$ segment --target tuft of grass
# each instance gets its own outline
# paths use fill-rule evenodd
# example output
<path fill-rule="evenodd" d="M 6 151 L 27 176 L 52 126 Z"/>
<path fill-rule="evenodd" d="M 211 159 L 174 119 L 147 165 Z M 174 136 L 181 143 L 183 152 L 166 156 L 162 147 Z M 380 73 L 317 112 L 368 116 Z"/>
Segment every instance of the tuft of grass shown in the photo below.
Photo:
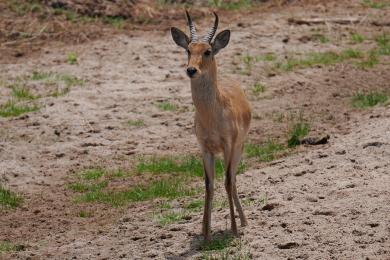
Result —
<path fill-rule="evenodd" d="M 378 54 L 381 55 L 390 55 L 390 35 L 388 34 L 384 34 L 379 36 L 374 40 L 377 42 L 379 48 L 378 50 Z"/>
<path fill-rule="evenodd" d="M 249 158 L 256 157 L 261 161 L 266 162 L 268 162 L 276 159 L 280 153 L 280 152 L 284 150 L 286 148 L 281 144 L 277 143 L 271 140 L 270 139 L 267 143 L 260 145 L 252 144 L 248 144 L 245 146 L 245 150 L 246 154 Z"/>
<path fill-rule="evenodd" d="M 15 1 L 7 1 L 5 2 L 8 6 L 9 9 L 14 12 L 19 16 L 23 16 L 30 13 L 40 13 L 45 8 L 40 4 L 39 4 L 34 1 L 17 1 L 13 0 Z"/>
<path fill-rule="evenodd" d="M 328 43 L 330 41 L 328 37 L 322 34 L 320 34 L 316 33 L 318 34 L 313 34 L 312 37 L 313 40 L 316 41 L 317 41 L 324 44 L 324 43 Z"/>
<path fill-rule="evenodd" d="M 33 100 L 39 97 L 34 95 L 30 93 L 29 89 L 25 86 L 17 84 L 13 84 L 15 85 L 10 86 L 12 90 L 12 96 L 18 99 L 27 100 Z"/>
<path fill-rule="evenodd" d="M 141 119 L 136 119 L 138 120 L 128 120 L 127 123 L 129 126 L 136 126 L 138 127 L 145 126 L 145 122 Z"/>
<path fill-rule="evenodd" d="M 16 251 L 23 251 L 25 248 L 25 246 L 21 244 L 14 244 L 7 241 L 0 241 L 0 256 L 3 253 L 7 252 Z"/>
<path fill-rule="evenodd" d="M 37 71 L 33 71 L 32 75 L 30 77 L 31 80 L 43 80 L 47 79 L 51 77 L 52 73 Z"/>
<path fill-rule="evenodd" d="M 179 211 L 177 212 L 173 211 L 169 211 L 171 212 L 160 214 L 157 218 L 158 222 L 162 225 L 168 225 L 182 220 L 186 218 L 189 215 L 184 211 Z"/>
<path fill-rule="evenodd" d="M 357 65 L 358 67 L 363 69 L 375 67 L 374 66 L 379 63 L 378 54 L 377 50 L 371 50 L 362 61 L 358 62 Z"/>
<path fill-rule="evenodd" d="M 276 63 L 276 67 L 285 71 L 291 71 L 295 69 L 312 67 L 318 65 L 332 65 L 341 62 L 345 60 L 350 59 L 362 58 L 363 56 L 362 52 L 358 50 L 352 49 L 348 49 L 338 53 L 330 51 L 321 53 L 315 53 L 317 52 L 309 53 L 305 58 L 288 58 L 285 63 Z"/>
<path fill-rule="evenodd" d="M 266 61 L 268 62 L 273 61 L 277 59 L 277 56 L 273 53 L 267 53 L 267 54 L 260 56 L 256 57 L 256 61 Z"/>
<path fill-rule="evenodd" d="M 172 207 L 170 203 L 166 201 L 162 201 L 160 205 L 158 207 L 161 209 L 172 209 Z"/>
<path fill-rule="evenodd" d="M 253 64 L 256 58 L 248 54 L 245 55 L 241 57 L 241 58 L 244 64 L 244 68 L 241 71 L 242 74 L 247 75 L 251 75 Z"/>
<path fill-rule="evenodd" d="M 86 170 L 81 173 L 81 178 L 85 180 L 96 180 L 103 176 L 105 172 L 104 171 L 104 170 L 98 168 L 96 169 L 90 169 Z"/>
<path fill-rule="evenodd" d="M 136 167 L 138 173 L 144 173 L 146 172 L 155 174 L 170 173 L 184 173 L 188 176 L 193 177 L 203 177 L 204 173 L 203 162 L 194 156 L 186 156 L 181 158 L 166 157 L 156 158 L 158 157 L 151 158 L 147 160 L 143 160 L 138 163 Z M 224 176 L 224 165 L 221 159 L 217 159 L 215 165 L 215 173 L 217 178 L 220 178 Z M 238 174 L 244 172 L 246 166 L 242 161 L 238 170 Z"/>
<path fill-rule="evenodd" d="M 71 52 L 67 54 L 67 62 L 72 65 L 77 64 L 78 62 L 78 60 L 77 53 L 73 52 Z"/>
<path fill-rule="evenodd" d="M 67 88 L 74 86 L 83 86 L 85 82 L 83 79 L 80 79 L 75 76 L 65 73 L 54 73 L 48 72 L 34 71 L 30 77 L 31 80 L 38 81 L 43 81 L 49 84 L 51 84 L 59 82 L 63 82 Z"/>
<path fill-rule="evenodd" d="M 213 208 L 214 208 L 218 210 L 221 209 L 225 209 L 229 207 L 229 204 L 227 199 L 224 199 L 220 200 L 213 200 L 213 204 L 212 202 Z"/>
<path fill-rule="evenodd" d="M 83 218 L 88 218 L 93 216 L 94 215 L 90 212 L 85 211 L 81 210 L 83 211 L 78 212 L 78 217 Z"/>
<path fill-rule="evenodd" d="M 112 26 L 117 29 L 123 29 L 123 28 L 125 24 L 125 19 L 123 17 L 115 16 L 104 16 L 103 18 L 103 22 Z"/>
<path fill-rule="evenodd" d="M 351 42 L 355 44 L 364 42 L 365 39 L 364 36 L 357 33 L 352 33 L 350 36 L 350 38 Z"/>
<path fill-rule="evenodd" d="M 242 0 L 232 1 L 214 0 L 209 0 L 209 6 L 214 8 L 218 8 L 228 10 L 237 10 L 245 8 L 250 8 L 252 5 L 252 0 Z"/>
<path fill-rule="evenodd" d="M 376 9 L 381 9 L 385 8 L 390 7 L 390 2 L 386 1 L 372 0 L 363 0 L 362 2 L 364 6 Z"/>
<path fill-rule="evenodd" d="M 227 247 L 221 250 L 203 250 L 203 252 L 202 259 L 207 260 L 227 260 L 231 259 L 240 260 L 248 260 L 253 259 L 253 257 L 248 250 L 244 249 L 243 242 L 242 240 L 238 239 L 234 239 L 229 243 L 229 247 Z"/>
<path fill-rule="evenodd" d="M 57 79 L 63 81 L 65 83 L 66 87 L 79 86 L 83 86 L 85 82 L 83 81 L 85 80 L 80 79 L 75 76 L 68 74 L 57 74 Z"/>
<path fill-rule="evenodd" d="M 372 91 L 366 94 L 365 94 L 361 92 L 357 92 L 352 98 L 352 105 L 357 108 L 367 108 L 375 106 L 379 104 L 385 104 L 388 100 L 389 99 L 388 95 L 382 92 L 381 92 Z"/>
<path fill-rule="evenodd" d="M 84 183 L 80 182 L 69 184 L 68 188 L 69 187 L 72 190 L 76 192 L 94 192 L 99 191 L 108 186 L 108 181 L 101 181 L 103 182 L 95 183 Z"/>
<path fill-rule="evenodd" d="M 308 134 L 310 130 L 309 124 L 305 122 L 300 121 L 300 122 L 295 123 L 289 133 L 288 143 L 288 147 L 294 147 L 300 144 L 300 140 Z"/>
<path fill-rule="evenodd" d="M 115 178 L 121 178 L 126 176 L 130 174 L 128 173 L 127 173 L 120 169 L 117 170 L 109 172 L 104 172 L 104 176 L 105 176 L 110 179 Z"/>
<path fill-rule="evenodd" d="M 13 117 L 18 116 L 22 114 L 39 110 L 39 107 L 35 105 L 30 106 L 28 105 L 20 105 L 15 103 L 15 102 L 11 100 L 2 105 L 0 105 L 0 116 L 3 117 Z"/>
<path fill-rule="evenodd" d="M 254 95 L 259 95 L 260 93 L 264 93 L 266 89 L 266 88 L 263 84 L 259 83 L 255 83 L 252 87 L 252 91 Z"/>
<path fill-rule="evenodd" d="M 105 203 L 115 207 L 121 206 L 129 202 L 133 202 L 149 200 L 157 198 L 162 198 L 173 199 L 181 197 L 194 195 L 196 193 L 194 189 L 190 188 L 185 183 L 183 179 L 177 178 L 171 178 L 155 181 L 146 186 L 137 186 L 125 191 L 110 191 L 104 192 L 100 190 L 86 193 L 80 196 L 75 200 L 78 202 L 96 202 Z"/>
<path fill-rule="evenodd" d="M 176 111 L 178 109 L 177 105 L 167 102 L 163 102 L 158 104 L 157 103 L 157 107 L 161 110 L 166 111 Z"/>
<path fill-rule="evenodd" d="M 232 243 L 235 239 L 235 237 L 230 234 L 221 234 L 219 235 L 214 237 L 211 241 L 207 242 L 204 242 L 201 246 L 201 250 L 204 251 L 209 251 L 222 250 L 228 248 Z"/>
<path fill-rule="evenodd" d="M 6 189 L 0 185 L 0 206 L 8 208 L 14 208 L 18 206 L 23 202 L 23 198 L 22 197 L 7 189 Z"/>
<path fill-rule="evenodd" d="M 49 96 L 54 97 L 58 97 L 63 96 L 70 92 L 70 87 L 65 87 L 61 89 L 62 88 L 57 87 L 57 89 L 50 93 Z"/>
<path fill-rule="evenodd" d="M 185 209 L 192 211 L 199 211 L 203 208 L 204 204 L 204 201 L 202 200 L 195 200 L 184 206 Z"/>
<path fill-rule="evenodd" d="M 354 49 L 345 49 L 341 54 L 341 60 L 350 59 L 354 59 L 363 58 L 364 56 L 362 52 L 358 50 Z"/>

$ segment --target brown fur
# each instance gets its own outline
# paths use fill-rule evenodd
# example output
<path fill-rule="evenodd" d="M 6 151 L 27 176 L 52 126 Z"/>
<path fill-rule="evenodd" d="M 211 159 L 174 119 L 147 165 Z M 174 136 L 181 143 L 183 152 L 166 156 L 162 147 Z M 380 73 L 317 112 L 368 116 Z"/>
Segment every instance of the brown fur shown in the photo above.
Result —
<path fill-rule="evenodd" d="M 225 181 L 225 187 L 227 192 L 229 204 L 231 221 L 231 227 L 234 234 L 238 235 L 235 218 L 234 205 L 238 212 L 242 226 L 248 225 L 238 197 L 236 185 L 236 172 L 238 168 L 243 150 L 244 142 L 248 134 L 251 117 L 251 112 L 249 104 L 243 92 L 238 84 L 228 80 L 217 80 L 217 69 L 215 55 L 228 44 L 230 36 L 230 31 L 226 30 L 219 33 L 216 37 L 213 43 L 201 42 L 191 42 L 185 33 L 174 27 L 170 29 L 175 43 L 188 51 L 188 73 L 191 79 L 191 89 L 193 102 L 196 108 L 195 117 L 195 129 L 197 138 L 202 152 L 205 176 L 205 184 L 206 188 L 204 213 L 203 220 L 203 233 L 206 240 L 210 240 L 211 236 L 211 210 L 214 191 L 215 161 L 215 154 L 222 152 L 223 153 L 226 172 Z"/>
<path fill-rule="evenodd" d="M 244 142 L 248 133 L 251 117 L 251 112 L 249 104 L 241 88 L 237 83 L 227 80 L 218 81 L 217 76 L 217 68 L 215 59 L 212 55 L 205 57 L 204 52 L 212 47 L 208 44 L 204 43 L 192 43 L 187 47 L 190 52 L 188 63 L 188 67 L 195 67 L 199 73 L 196 77 L 191 79 L 191 88 L 193 101 L 196 108 L 195 117 L 195 123 L 196 135 L 204 157 L 206 183 L 206 198 L 203 227 L 203 232 L 206 240 L 210 239 L 211 205 L 213 194 L 213 187 L 207 187 L 208 186 L 213 186 L 214 174 L 214 154 L 221 152 L 224 154 L 225 168 L 227 170 L 225 184 L 229 200 L 231 215 L 232 232 L 237 235 L 237 229 L 234 216 L 233 200 L 239 212 L 241 223 L 244 227 L 247 223 L 238 198 L 235 180 L 235 176 L 239 163 L 243 148 Z"/>

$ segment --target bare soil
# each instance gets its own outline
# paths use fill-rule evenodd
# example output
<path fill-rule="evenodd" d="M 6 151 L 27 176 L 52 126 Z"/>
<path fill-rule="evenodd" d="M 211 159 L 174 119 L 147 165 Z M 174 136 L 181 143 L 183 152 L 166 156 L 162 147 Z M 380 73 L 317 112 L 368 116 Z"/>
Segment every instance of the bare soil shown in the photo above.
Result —
<path fill-rule="evenodd" d="M 327 3 L 273 7 L 256 11 L 225 13 L 221 17 L 220 29 L 231 28 L 232 36 L 229 46 L 217 56 L 221 77 L 228 75 L 240 81 L 250 100 L 254 114 L 249 139 L 253 143 L 262 143 L 271 138 L 284 143 L 292 121 L 300 115 L 310 123 L 312 136 L 330 135 L 329 144 L 314 146 L 301 146 L 289 152 L 288 156 L 269 163 L 248 160 L 249 169 L 237 178 L 240 196 L 254 202 L 244 207 L 250 226 L 241 229 L 243 250 L 254 259 L 389 259 L 390 255 L 390 174 L 390 105 L 364 110 L 351 107 L 351 97 L 358 91 L 390 91 L 389 56 L 380 56 L 380 62 L 374 68 L 360 69 L 350 60 L 330 66 L 319 66 L 286 72 L 273 70 L 272 62 L 255 62 L 248 71 L 242 61 L 242 55 L 260 56 L 271 53 L 283 58 L 294 53 L 334 51 L 339 52 L 348 48 L 357 48 L 366 52 L 375 46 L 374 37 L 389 32 L 389 27 L 373 25 L 372 21 L 387 21 L 389 9 L 373 9 L 362 6 L 361 1 L 340 1 Z M 152 31 L 113 32 L 99 39 L 68 46 L 56 43 L 44 45 L 33 55 L 2 62 L 0 69 L 0 82 L 9 82 L 37 71 L 71 74 L 85 80 L 85 85 L 74 87 L 64 96 L 38 99 L 41 110 L 13 118 L 0 118 L 0 184 L 23 195 L 25 200 L 22 207 L 0 211 L 0 240 L 26 245 L 25 250 L 0 254 L 3 259 L 172 259 L 201 258 L 201 211 L 185 221 L 164 226 L 154 221 L 153 214 L 157 201 L 130 204 L 118 209 L 104 204 L 76 204 L 73 200 L 76 195 L 67 186 L 79 170 L 90 167 L 132 169 L 139 156 L 199 154 L 193 128 L 193 109 L 188 80 L 184 72 L 186 56 L 171 40 L 169 29 Z M 361 19 L 358 24 L 334 24 L 296 25 L 287 23 L 290 17 L 314 17 L 318 18 L 351 17 Z M 213 211 L 212 230 L 217 234 L 229 229 L 228 209 Z M 177 111 L 161 111 L 157 104 L 168 101 L 178 106 Z M 350 32 L 362 34 L 367 40 L 356 45 L 350 42 Z M 257 96 L 250 89 L 258 81 L 266 86 L 265 92 Z M 1 85 L 0 105 L 6 103 L 11 93 Z M 78 53 L 78 63 L 72 65 L 67 62 L 68 52 Z M 312 35 L 320 33 L 328 37 L 330 42 L 322 43 L 312 39 Z M 212 22 L 208 18 L 195 20 L 201 29 Z M 226 196 L 222 183 L 217 183 L 217 198 Z M 128 120 L 144 120 L 145 126 L 129 126 Z M 94 211 L 90 218 L 79 218 L 80 210 Z M 171 25 L 186 29 L 184 20 L 173 20 Z M 130 178 L 122 184 L 130 186 L 141 180 Z M 267 204 L 256 203 L 262 197 L 267 197 Z M 34 91 L 44 91 L 38 85 Z"/>

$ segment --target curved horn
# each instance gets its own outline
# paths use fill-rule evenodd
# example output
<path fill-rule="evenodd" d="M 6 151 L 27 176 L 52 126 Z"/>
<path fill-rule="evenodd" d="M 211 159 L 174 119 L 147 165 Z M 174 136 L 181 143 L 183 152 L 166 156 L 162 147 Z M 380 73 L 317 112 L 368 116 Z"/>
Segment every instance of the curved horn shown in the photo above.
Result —
<path fill-rule="evenodd" d="M 190 16 L 187 10 L 185 10 L 187 18 L 188 24 L 190 31 L 190 41 L 193 42 L 198 40 L 198 35 L 197 37 L 196 30 L 195 25 L 194 25 Z"/>
<path fill-rule="evenodd" d="M 215 17 L 215 21 L 213 26 L 207 34 L 203 39 L 204 42 L 206 42 L 210 43 L 214 36 L 216 31 L 217 31 L 219 20 L 218 16 L 214 11 L 213 13 Z"/>

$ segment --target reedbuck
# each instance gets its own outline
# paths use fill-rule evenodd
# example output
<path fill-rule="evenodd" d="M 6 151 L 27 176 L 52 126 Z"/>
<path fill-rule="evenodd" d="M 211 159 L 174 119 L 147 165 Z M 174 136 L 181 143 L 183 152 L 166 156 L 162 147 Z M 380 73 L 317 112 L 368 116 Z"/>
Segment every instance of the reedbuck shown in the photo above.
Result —
<path fill-rule="evenodd" d="M 245 95 L 238 84 L 224 78 L 217 79 L 217 67 L 215 57 L 221 49 L 227 46 L 230 38 L 230 30 L 225 30 L 216 35 L 214 42 L 212 41 L 218 26 L 218 16 L 215 12 L 215 22 L 211 29 L 203 38 L 199 38 L 194 25 L 188 12 L 186 12 L 190 33 L 190 37 L 177 28 L 172 27 L 171 32 L 174 42 L 179 46 L 185 49 L 188 55 L 187 73 L 191 82 L 192 99 L 196 109 L 195 116 L 195 132 L 202 151 L 205 176 L 205 183 L 206 189 L 203 222 L 203 233 L 205 240 L 210 240 L 211 236 L 210 226 L 211 220 L 211 212 L 214 189 L 215 163 L 215 154 L 222 152 L 224 157 L 224 163 L 226 171 L 225 186 L 229 202 L 231 222 L 231 228 L 234 235 L 238 236 L 234 210 L 234 205 L 238 212 L 242 226 L 246 226 L 247 222 L 237 194 L 236 181 L 236 172 L 238 168 L 243 150 L 244 142 L 248 133 L 251 117 L 250 107 Z"/>

